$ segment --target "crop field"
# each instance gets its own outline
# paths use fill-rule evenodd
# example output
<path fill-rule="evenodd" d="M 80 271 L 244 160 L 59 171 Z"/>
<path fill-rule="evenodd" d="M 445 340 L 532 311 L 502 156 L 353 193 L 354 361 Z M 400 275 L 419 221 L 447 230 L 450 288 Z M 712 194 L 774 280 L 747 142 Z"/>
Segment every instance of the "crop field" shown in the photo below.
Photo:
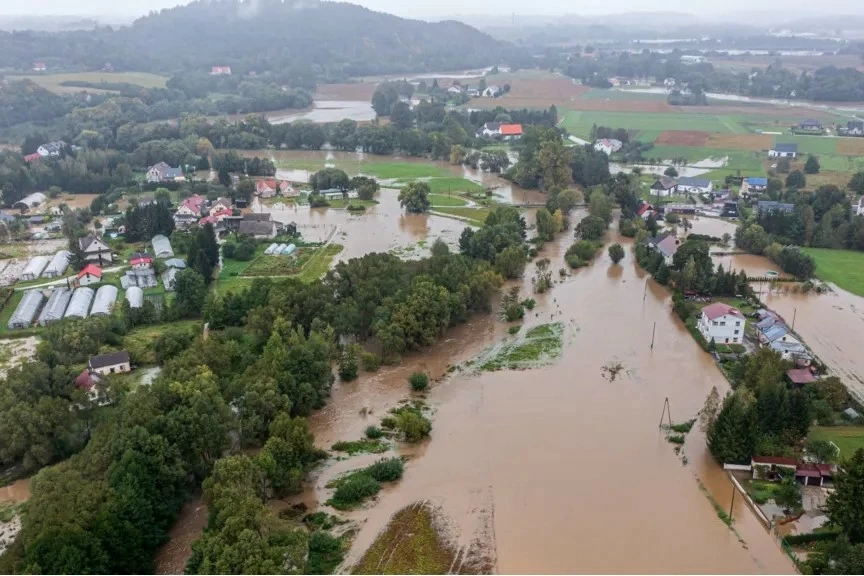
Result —
<path fill-rule="evenodd" d="M 864 138 L 837 138 L 836 150 L 839 155 L 864 156 Z"/>
<path fill-rule="evenodd" d="M 370 101 L 377 84 L 373 82 L 357 82 L 353 83 L 318 84 L 313 97 L 317 100 L 352 101 Z"/>
<path fill-rule="evenodd" d="M 708 142 L 709 136 L 708 132 L 694 131 L 681 131 L 665 131 L 661 133 L 654 142 L 658 146 L 703 146 Z"/>
<path fill-rule="evenodd" d="M 147 88 L 164 88 L 168 78 L 158 75 L 140 72 L 84 72 L 80 73 L 54 74 L 45 74 L 22 76 L 8 76 L 9 79 L 28 79 L 49 90 L 58 93 L 69 93 L 87 90 L 92 92 L 93 88 L 86 88 L 63 86 L 63 82 L 76 81 L 99 83 L 103 82 L 126 83 L 138 85 Z"/>
<path fill-rule="evenodd" d="M 756 151 L 766 151 L 772 147 L 774 138 L 770 135 L 752 134 L 732 134 L 715 133 L 710 134 L 706 146 L 713 148 Z"/>
<path fill-rule="evenodd" d="M 605 89 L 596 88 L 583 93 L 579 98 L 583 100 L 602 100 L 627 101 L 667 102 L 667 94 L 661 94 L 637 92 L 628 92 L 627 90 Z"/>

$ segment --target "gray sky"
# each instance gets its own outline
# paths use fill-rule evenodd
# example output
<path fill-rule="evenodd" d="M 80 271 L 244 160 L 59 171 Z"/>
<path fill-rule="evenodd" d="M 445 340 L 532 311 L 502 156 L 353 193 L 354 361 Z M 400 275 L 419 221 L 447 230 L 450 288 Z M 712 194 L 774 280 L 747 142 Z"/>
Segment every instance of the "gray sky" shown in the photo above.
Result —
<path fill-rule="evenodd" d="M 619 0 L 613 4 L 582 0 L 536 0 L 527 4 L 522 0 L 472 0 L 469 4 L 463 0 L 437 0 L 433 2 L 412 2 L 404 0 L 353 0 L 357 3 L 373 9 L 408 17 L 433 17 L 463 15 L 482 15 L 486 14 L 507 15 L 513 12 L 537 15 L 562 14 L 606 14 L 640 10 L 655 11 L 666 10 L 710 14 L 727 14 L 740 10 L 753 10 L 766 11 L 774 9 L 788 10 L 790 6 L 788 0 L 765 0 L 755 3 L 751 0 L 726 0 L 720 3 L 709 0 L 697 0 L 686 3 L 665 0 Z M 145 14 L 149 11 L 170 7 L 186 2 L 181 0 L 37 0 L 29 2 L 17 0 L 0 0 L 0 15 L 82 15 L 137 16 Z M 860 0 L 821 0 L 818 4 L 818 13 L 864 14 L 864 7 Z M 793 8 L 797 10 L 809 8 L 803 4 Z M 815 6 L 808 7 L 816 11 Z"/>

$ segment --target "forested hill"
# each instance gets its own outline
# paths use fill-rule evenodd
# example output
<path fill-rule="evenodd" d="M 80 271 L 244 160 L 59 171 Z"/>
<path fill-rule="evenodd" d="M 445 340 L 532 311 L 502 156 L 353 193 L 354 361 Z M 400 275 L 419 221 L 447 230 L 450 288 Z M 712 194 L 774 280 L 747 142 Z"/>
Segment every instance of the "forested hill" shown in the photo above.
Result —
<path fill-rule="evenodd" d="M 318 78 L 336 79 L 349 76 L 467 68 L 493 65 L 514 54 L 515 48 L 464 24 L 452 21 L 436 23 L 405 19 L 346 3 L 326 2 L 283 2 L 279 0 L 200 0 L 190 4 L 150 14 L 123 28 L 53 34 L 31 32 L 0 34 L 0 67 L 21 70 L 30 69 L 35 60 L 45 61 L 51 70 L 100 69 L 107 60 L 118 70 L 135 70 L 169 73 L 209 70 L 211 66 L 231 66 L 235 73 L 268 71 L 289 76 L 314 74 Z"/>

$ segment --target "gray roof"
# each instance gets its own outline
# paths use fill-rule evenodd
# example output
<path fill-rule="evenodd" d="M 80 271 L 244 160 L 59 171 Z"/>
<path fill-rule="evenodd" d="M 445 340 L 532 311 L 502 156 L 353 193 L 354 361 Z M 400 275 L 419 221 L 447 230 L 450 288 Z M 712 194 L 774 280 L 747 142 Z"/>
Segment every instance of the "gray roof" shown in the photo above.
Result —
<path fill-rule="evenodd" d="M 670 189 L 676 186 L 678 182 L 674 179 L 666 176 L 663 176 L 656 181 L 651 187 L 653 189 Z"/>
<path fill-rule="evenodd" d="M 58 141 L 54 141 L 46 143 L 40 146 L 50 153 L 54 154 L 55 153 L 59 153 L 66 145 L 65 141 L 60 140 Z"/>
<path fill-rule="evenodd" d="M 91 288 L 85 287 L 80 287 L 75 290 L 63 318 L 77 317 L 75 318 L 86 318 L 92 301 L 94 296 L 94 292 Z"/>
<path fill-rule="evenodd" d="M 102 368 L 130 362 L 130 357 L 128 351 L 117 351 L 91 357 L 88 363 L 89 367 L 92 369 Z"/>
<path fill-rule="evenodd" d="M 168 267 L 165 271 L 161 276 L 164 286 L 167 291 L 173 291 L 174 289 L 175 276 L 177 275 L 179 269 L 172 267 Z"/>
<path fill-rule="evenodd" d="M 658 251 L 666 258 L 673 256 L 676 253 L 679 246 L 679 239 L 671 234 L 655 244 Z"/>
<path fill-rule="evenodd" d="M 242 218 L 243 221 L 271 221 L 271 213 L 248 213 L 250 214 L 243 215 Z"/>
<path fill-rule="evenodd" d="M 154 250 L 154 254 L 156 258 L 166 258 L 173 257 L 174 253 L 169 240 L 165 235 L 157 235 L 152 238 L 151 243 Z"/>
<path fill-rule="evenodd" d="M 762 333 L 765 338 L 769 343 L 779 339 L 789 334 L 789 330 L 784 324 L 778 323 L 763 330 Z"/>
<path fill-rule="evenodd" d="M 34 205 L 40 205 L 45 202 L 46 202 L 47 198 L 44 193 L 38 192 L 34 192 L 24 197 L 20 200 L 14 203 L 13 208 L 18 206 L 22 206 L 28 208 Z"/>
<path fill-rule="evenodd" d="M 682 177 L 678 179 L 678 185 L 706 188 L 711 185 L 711 181 L 707 179 L 703 179 L 690 177 Z"/>
<path fill-rule="evenodd" d="M 25 280 L 33 280 L 39 277 L 48 265 L 49 264 L 49 260 L 47 256 L 36 256 L 29 261 L 20 276 L 20 279 Z"/>
<path fill-rule="evenodd" d="M 256 236 L 268 236 L 273 234 L 275 229 L 275 222 L 271 221 L 258 222 L 254 221 L 243 221 L 239 223 L 238 234 L 246 234 Z"/>
<path fill-rule="evenodd" d="M 180 258 L 172 258 L 165 260 L 166 267 L 182 269 L 186 268 L 186 264 L 184 260 Z"/>
<path fill-rule="evenodd" d="M 71 254 L 68 250 L 61 250 L 57 252 L 43 272 L 43 276 L 47 278 L 63 275 L 68 267 Z"/>
<path fill-rule="evenodd" d="M 845 410 L 844 409 L 844 414 L 851 419 L 856 419 L 860 417 L 860 415 L 857 411 L 850 407 Z"/>
<path fill-rule="evenodd" d="M 72 291 L 66 288 L 61 287 L 53 290 L 40 316 L 38 321 L 41 326 L 45 326 L 50 323 L 61 320 L 72 297 Z"/>
<path fill-rule="evenodd" d="M 24 295 L 12 315 L 7 325 L 9 329 L 18 328 L 25 328 L 31 325 L 44 300 L 44 296 L 42 292 L 38 290 L 28 290 Z"/>
<path fill-rule="evenodd" d="M 90 314 L 93 315 L 106 315 L 110 314 L 112 305 L 115 303 L 118 295 L 118 289 L 112 285 L 103 285 L 96 292 Z"/>
<path fill-rule="evenodd" d="M 777 143 L 772 149 L 778 152 L 790 153 L 791 152 L 797 153 L 798 146 L 797 143 Z"/>
<path fill-rule="evenodd" d="M 94 241 L 98 240 L 101 242 L 103 241 L 97 237 L 92 233 L 79 239 L 79 246 L 82 250 L 86 251 Z"/>
<path fill-rule="evenodd" d="M 760 213 L 764 211 L 769 212 L 777 211 L 790 212 L 794 211 L 794 204 L 788 203 L 782 203 L 774 201 L 758 201 L 757 210 Z"/>
<path fill-rule="evenodd" d="M 484 128 L 490 131 L 496 131 L 500 130 L 501 124 L 500 122 L 489 122 L 485 123 Z"/>

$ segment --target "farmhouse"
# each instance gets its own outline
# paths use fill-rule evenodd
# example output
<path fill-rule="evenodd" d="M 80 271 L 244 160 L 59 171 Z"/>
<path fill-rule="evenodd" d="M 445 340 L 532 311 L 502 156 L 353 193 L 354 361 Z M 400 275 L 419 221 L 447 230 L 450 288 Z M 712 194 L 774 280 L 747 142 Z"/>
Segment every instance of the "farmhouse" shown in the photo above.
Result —
<path fill-rule="evenodd" d="M 703 308 L 697 324 L 698 329 L 707 342 L 713 341 L 721 344 L 738 343 L 742 342 L 746 320 L 743 314 L 735 308 L 723 303 L 718 302 L 707 306 Z"/>
<path fill-rule="evenodd" d="M 855 136 L 859 136 L 864 135 L 864 121 L 858 120 L 853 121 L 848 121 L 845 129 L 845 133 L 849 135 Z"/>
<path fill-rule="evenodd" d="M 680 177 L 676 189 L 680 193 L 689 193 L 706 194 L 711 192 L 713 187 L 712 180 L 688 177 Z"/>
<path fill-rule="evenodd" d="M 230 198 L 219 198 L 212 203 L 209 209 L 209 215 L 212 216 L 219 212 L 230 211 L 233 205 L 233 203 Z"/>
<path fill-rule="evenodd" d="M 814 119 L 806 119 L 798 124 L 798 129 L 805 131 L 816 132 L 822 132 L 823 130 L 822 124 L 818 121 Z"/>
<path fill-rule="evenodd" d="M 502 90 L 499 86 L 495 85 L 491 85 L 482 91 L 482 96 L 490 98 L 494 98 L 499 96 L 502 94 Z"/>
<path fill-rule="evenodd" d="M 181 168 L 173 168 L 164 162 L 160 162 L 148 168 L 146 175 L 147 182 L 157 183 L 181 180 L 185 177 Z"/>
<path fill-rule="evenodd" d="M 256 195 L 262 198 L 271 198 L 277 195 L 277 194 L 288 197 L 292 197 L 299 196 L 299 192 L 295 189 L 286 181 L 280 181 L 273 179 L 264 179 L 256 182 Z"/>
<path fill-rule="evenodd" d="M 91 233 L 86 236 L 78 239 L 79 247 L 84 253 L 85 259 L 89 262 L 95 262 L 101 265 L 112 262 L 113 258 L 111 250 L 103 240 Z"/>
<path fill-rule="evenodd" d="M 618 151 L 623 147 L 623 143 L 619 140 L 615 139 L 606 138 L 597 140 L 594 145 L 594 150 L 604 152 L 608 155 Z"/>
<path fill-rule="evenodd" d="M 460 94 L 464 91 L 460 85 L 454 84 L 447 89 L 447 92 L 453 94 Z"/>
<path fill-rule="evenodd" d="M 664 261 L 667 265 L 671 265 L 675 254 L 679 246 L 680 242 L 678 238 L 670 232 L 666 231 L 658 237 L 646 239 L 646 245 L 649 250 L 657 252 L 663 256 Z"/>
<path fill-rule="evenodd" d="M 250 221 L 244 220 L 239 223 L 238 234 L 252 236 L 256 238 L 272 238 L 276 236 L 277 228 L 276 222 L 271 220 L 263 221 Z"/>
<path fill-rule="evenodd" d="M 175 224 L 180 227 L 187 226 L 196 222 L 201 216 L 203 207 L 206 199 L 197 194 L 183 200 L 180 204 L 174 215 Z"/>
<path fill-rule="evenodd" d="M 522 135 L 522 128 L 521 124 L 502 124 L 500 128 L 500 132 L 501 136 L 504 140 L 514 140 L 520 138 Z"/>
<path fill-rule="evenodd" d="M 744 195 L 756 194 L 767 190 L 767 183 L 768 179 L 765 177 L 749 177 L 742 180 L 741 194 Z"/>
<path fill-rule="evenodd" d="M 117 351 L 91 357 L 88 362 L 88 368 L 90 372 L 105 376 L 106 375 L 131 371 L 130 357 L 128 351 Z"/>
<path fill-rule="evenodd" d="M 79 286 L 87 286 L 87 285 L 101 282 L 102 278 L 102 269 L 93 264 L 87 264 L 78 274 L 76 279 Z"/>
<path fill-rule="evenodd" d="M 63 140 L 59 140 L 57 141 L 53 141 L 42 145 L 38 147 L 37 152 L 41 157 L 58 157 L 67 145 Z"/>
<path fill-rule="evenodd" d="M 677 186 L 677 182 L 675 179 L 665 176 L 664 176 L 655 181 L 655 182 L 651 187 L 652 194 L 663 197 L 668 196 L 674 193 Z"/>
<path fill-rule="evenodd" d="M 798 148 L 797 143 L 777 143 L 773 148 L 769 150 L 769 157 L 773 158 L 778 157 L 794 158 L 797 156 Z"/>
<path fill-rule="evenodd" d="M 232 73 L 230 66 L 213 66 L 211 68 L 210 75 L 231 75 Z"/>

